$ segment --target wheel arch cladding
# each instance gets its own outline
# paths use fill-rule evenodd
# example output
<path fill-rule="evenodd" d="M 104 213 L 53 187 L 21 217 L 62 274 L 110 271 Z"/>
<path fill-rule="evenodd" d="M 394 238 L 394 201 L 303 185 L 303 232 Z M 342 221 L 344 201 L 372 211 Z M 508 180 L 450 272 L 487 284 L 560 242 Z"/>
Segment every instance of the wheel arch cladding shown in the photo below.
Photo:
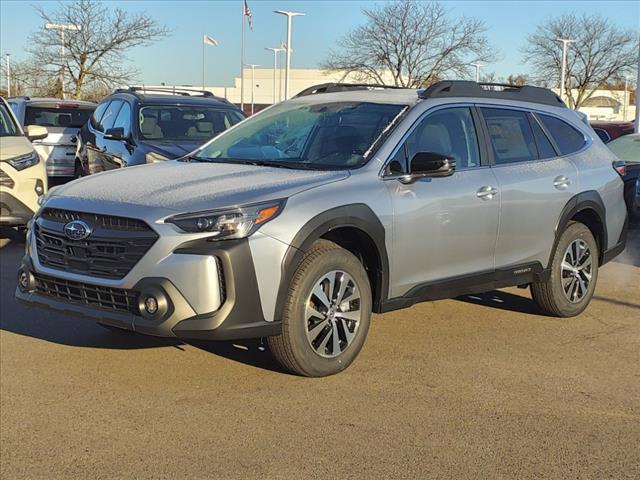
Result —
<path fill-rule="evenodd" d="M 285 255 L 282 266 L 282 274 L 277 296 L 275 315 L 275 319 L 281 318 L 287 294 L 291 280 L 304 255 L 315 241 L 322 238 L 333 242 L 349 251 L 362 261 L 368 276 L 372 289 L 373 311 L 378 312 L 386 299 L 388 292 L 388 286 L 389 266 L 385 240 L 385 230 L 377 215 L 365 204 L 351 204 L 330 209 L 315 216 L 305 223 L 295 236 Z"/>
<path fill-rule="evenodd" d="M 606 209 L 598 191 L 590 190 L 576 195 L 568 201 L 563 210 L 556 228 L 554 245 L 549 258 L 548 266 L 550 267 L 552 259 L 560 237 L 568 225 L 572 221 L 577 221 L 587 226 L 595 238 L 598 245 L 600 263 L 602 262 L 603 256 L 608 246 L 608 238 L 606 222 Z"/>

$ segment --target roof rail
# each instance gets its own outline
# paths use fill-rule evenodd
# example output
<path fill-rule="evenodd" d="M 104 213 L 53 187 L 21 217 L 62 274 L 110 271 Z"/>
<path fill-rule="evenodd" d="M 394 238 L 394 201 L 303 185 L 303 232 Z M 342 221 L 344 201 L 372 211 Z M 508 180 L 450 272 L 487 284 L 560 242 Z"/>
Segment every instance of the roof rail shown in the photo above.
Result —
<path fill-rule="evenodd" d="M 168 87 L 147 87 L 131 86 L 129 87 L 116 89 L 114 93 L 141 93 L 141 94 L 157 92 L 183 96 L 198 96 L 215 98 L 215 96 L 212 92 L 204 90 L 200 90 L 184 88 Z"/>
<path fill-rule="evenodd" d="M 499 83 L 479 83 L 471 81 L 440 81 L 423 90 L 418 90 L 418 95 L 420 99 L 450 97 L 470 97 L 515 100 L 519 101 L 543 104 L 560 107 L 566 107 L 566 104 L 561 100 L 559 96 L 549 89 L 526 85 L 521 86 Z"/>
<path fill-rule="evenodd" d="M 294 98 L 317 94 L 338 92 L 354 90 L 363 90 L 386 89 L 400 89 L 405 87 L 391 86 L 392 85 L 377 84 L 353 83 L 323 83 L 325 84 L 320 84 L 309 87 L 303 90 L 293 97 Z"/>

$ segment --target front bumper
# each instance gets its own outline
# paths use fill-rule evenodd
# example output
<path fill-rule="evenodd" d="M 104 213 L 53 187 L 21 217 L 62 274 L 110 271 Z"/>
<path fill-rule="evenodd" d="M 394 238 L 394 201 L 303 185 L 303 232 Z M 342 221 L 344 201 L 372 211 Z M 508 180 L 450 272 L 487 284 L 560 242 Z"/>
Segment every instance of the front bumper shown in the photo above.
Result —
<path fill-rule="evenodd" d="M 15 297 L 19 302 L 90 318 L 102 323 L 150 335 L 206 340 L 222 340 L 254 338 L 280 334 L 281 322 L 268 321 L 264 319 L 251 251 L 247 240 L 209 242 L 204 239 L 198 239 L 180 245 L 169 257 L 184 258 L 192 257 L 192 282 L 185 282 L 177 275 L 178 282 L 170 280 L 171 275 L 142 278 L 129 288 L 118 288 L 62 278 L 63 274 L 52 276 L 50 271 L 43 273 L 28 255 L 23 258 Z M 204 280 L 209 287 L 220 285 L 220 292 L 210 292 L 220 297 L 217 310 L 200 314 L 193 306 L 191 287 Z M 158 302 L 158 312 L 150 315 L 145 309 L 145 299 L 152 295 Z M 206 268 L 198 270 L 197 265 L 210 265 L 214 258 L 216 269 Z M 20 283 L 21 274 L 26 280 Z M 159 269 L 167 274 L 171 271 Z"/>
<path fill-rule="evenodd" d="M 4 191 L 0 191 L 0 225 L 7 226 L 25 226 L 34 215 L 34 211 L 27 206 L 8 192 Z"/>

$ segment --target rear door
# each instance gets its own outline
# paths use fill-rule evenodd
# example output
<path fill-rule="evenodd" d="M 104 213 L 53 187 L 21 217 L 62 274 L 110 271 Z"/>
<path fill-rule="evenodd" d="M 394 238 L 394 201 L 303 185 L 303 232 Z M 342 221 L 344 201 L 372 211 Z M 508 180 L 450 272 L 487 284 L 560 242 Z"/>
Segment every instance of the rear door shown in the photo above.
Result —
<path fill-rule="evenodd" d="M 105 169 L 119 168 L 127 165 L 132 151 L 131 129 L 132 121 L 132 110 L 131 106 L 127 101 L 123 101 L 119 111 L 114 121 L 112 126 L 107 128 L 122 128 L 125 139 L 117 139 L 103 138 L 104 146 L 103 158 Z"/>
<path fill-rule="evenodd" d="M 108 148 L 111 142 L 106 139 L 104 134 L 108 129 L 112 128 L 123 102 L 122 100 L 115 99 L 110 102 L 103 115 L 98 126 L 95 130 L 95 145 L 88 146 L 89 162 L 89 167 L 90 173 L 95 173 L 108 170 L 119 167 L 119 164 L 114 164 L 113 160 L 108 150 Z"/>
<path fill-rule="evenodd" d="M 479 108 L 485 122 L 494 163 L 492 169 L 498 181 L 501 197 L 500 225 L 496 247 L 496 269 L 503 269 L 522 266 L 538 261 L 546 268 L 555 237 L 555 227 L 566 204 L 578 191 L 578 175 L 576 167 L 569 159 L 560 155 L 556 146 L 536 116 L 524 110 L 483 106 Z"/>

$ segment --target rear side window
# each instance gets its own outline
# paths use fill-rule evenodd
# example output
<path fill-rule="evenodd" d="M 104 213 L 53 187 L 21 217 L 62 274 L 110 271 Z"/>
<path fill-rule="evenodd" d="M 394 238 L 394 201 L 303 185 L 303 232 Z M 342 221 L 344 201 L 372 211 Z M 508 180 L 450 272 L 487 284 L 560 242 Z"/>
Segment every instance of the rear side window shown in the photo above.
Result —
<path fill-rule="evenodd" d="M 521 111 L 489 108 L 480 108 L 488 128 L 495 160 L 497 165 L 534 160 L 538 158 L 536 146 L 532 130 L 526 113 Z"/>
<path fill-rule="evenodd" d="M 551 135 L 558 146 L 562 155 L 567 155 L 575 152 L 581 149 L 585 143 L 585 139 L 582 133 L 564 121 L 552 116 L 544 115 L 538 115 L 544 125 Z"/>
<path fill-rule="evenodd" d="M 79 107 L 49 107 L 35 107 L 27 106 L 25 114 L 25 126 L 30 125 L 36 125 L 48 127 L 67 127 L 80 128 L 88 121 L 93 111 L 93 108 Z"/>
<path fill-rule="evenodd" d="M 555 150 L 548 138 L 542 129 L 538 122 L 534 117 L 530 116 L 530 121 L 538 150 L 539 158 L 544 159 L 555 157 L 557 155 Z"/>
<path fill-rule="evenodd" d="M 106 101 L 99 104 L 91 117 L 91 120 L 90 120 L 92 127 L 97 129 L 99 128 L 100 120 L 108 106 L 109 106 L 110 102 L 109 100 Z"/>

